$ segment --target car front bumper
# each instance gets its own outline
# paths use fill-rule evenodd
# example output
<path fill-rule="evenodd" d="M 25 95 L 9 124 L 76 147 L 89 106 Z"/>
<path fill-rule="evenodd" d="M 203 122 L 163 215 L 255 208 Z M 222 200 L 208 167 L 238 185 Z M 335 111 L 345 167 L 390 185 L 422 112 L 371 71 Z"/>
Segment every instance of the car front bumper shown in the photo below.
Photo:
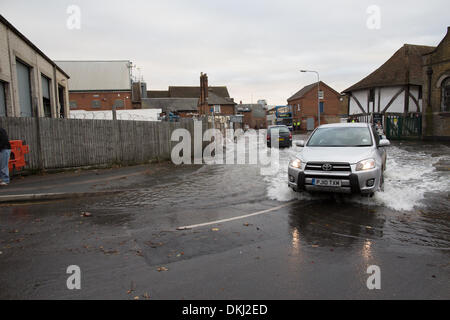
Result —
<path fill-rule="evenodd" d="M 355 171 L 354 166 L 352 166 L 352 172 L 329 172 L 307 171 L 289 166 L 288 171 L 288 186 L 297 191 L 320 192 L 349 193 L 358 193 L 369 194 L 374 192 L 379 188 L 381 173 L 381 169 L 378 167 L 370 170 L 360 171 Z M 341 187 L 321 186 L 313 185 L 312 183 L 314 178 L 341 180 Z M 374 181 L 372 186 L 369 181 Z"/>

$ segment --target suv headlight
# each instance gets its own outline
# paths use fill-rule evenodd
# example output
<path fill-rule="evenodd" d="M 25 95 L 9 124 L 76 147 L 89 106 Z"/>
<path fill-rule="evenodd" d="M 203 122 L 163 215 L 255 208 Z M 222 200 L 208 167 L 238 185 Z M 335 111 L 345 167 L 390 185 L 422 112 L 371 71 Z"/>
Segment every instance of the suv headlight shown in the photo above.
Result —
<path fill-rule="evenodd" d="M 299 159 L 294 159 L 296 160 L 292 160 L 289 165 L 292 167 L 297 168 L 301 168 L 301 160 Z"/>
<path fill-rule="evenodd" d="M 366 170 L 373 169 L 376 167 L 376 164 L 374 159 L 366 159 L 368 160 L 364 160 L 357 163 L 356 167 L 356 171 L 362 171 Z"/>

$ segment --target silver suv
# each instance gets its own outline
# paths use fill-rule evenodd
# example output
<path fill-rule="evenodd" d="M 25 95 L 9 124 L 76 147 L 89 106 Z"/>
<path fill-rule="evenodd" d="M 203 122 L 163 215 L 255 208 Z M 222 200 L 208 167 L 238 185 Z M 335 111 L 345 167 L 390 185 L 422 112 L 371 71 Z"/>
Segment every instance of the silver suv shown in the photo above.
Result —
<path fill-rule="evenodd" d="M 371 195 L 378 190 L 383 190 L 384 179 L 383 174 L 386 167 L 386 154 L 385 147 L 390 145 L 389 140 L 381 137 L 375 129 L 366 123 L 340 123 L 323 125 L 317 128 L 311 135 L 307 141 L 299 141 L 295 144 L 303 148 L 296 158 L 290 162 L 288 170 L 288 185 L 296 191 L 319 191 L 345 193 L 358 193 Z"/>

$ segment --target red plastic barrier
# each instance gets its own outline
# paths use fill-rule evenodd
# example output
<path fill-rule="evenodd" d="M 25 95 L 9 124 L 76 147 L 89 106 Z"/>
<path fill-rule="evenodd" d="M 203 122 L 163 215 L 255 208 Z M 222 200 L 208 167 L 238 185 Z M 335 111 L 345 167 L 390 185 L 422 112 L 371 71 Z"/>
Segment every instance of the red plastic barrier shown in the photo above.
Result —
<path fill-rule="evenodd" d="M 29 153 L 29 147 L 28 145 L 24 145 L 22 140 L 12 140 L 10 141 L 11 147 L 11 154 L 10 159 L 8 164 L 10 172 L 14 169 L 19 171 L 24 167 L 26 166 L 25 155 Z"/>

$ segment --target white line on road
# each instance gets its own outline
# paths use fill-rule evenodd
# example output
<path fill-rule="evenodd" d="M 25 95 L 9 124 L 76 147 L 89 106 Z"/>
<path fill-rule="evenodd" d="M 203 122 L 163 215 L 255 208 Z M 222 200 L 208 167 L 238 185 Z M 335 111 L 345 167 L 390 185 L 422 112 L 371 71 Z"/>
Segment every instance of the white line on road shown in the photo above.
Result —
<path fill-rule="evenodd" d="M 187 226 L 178 227 L 177 230 L 184 230 L 211 225 L 213 225 L 236 220 L 242 219 L 253 216 L 259 215 L 270 212 L 286 207 L 290 205 L 296 201 L 291 201 L 289 202 L 279 206 L 264 210 L 244 215 L 226 219 L 218 220 L 210 222 L 193 225 Z"/>

